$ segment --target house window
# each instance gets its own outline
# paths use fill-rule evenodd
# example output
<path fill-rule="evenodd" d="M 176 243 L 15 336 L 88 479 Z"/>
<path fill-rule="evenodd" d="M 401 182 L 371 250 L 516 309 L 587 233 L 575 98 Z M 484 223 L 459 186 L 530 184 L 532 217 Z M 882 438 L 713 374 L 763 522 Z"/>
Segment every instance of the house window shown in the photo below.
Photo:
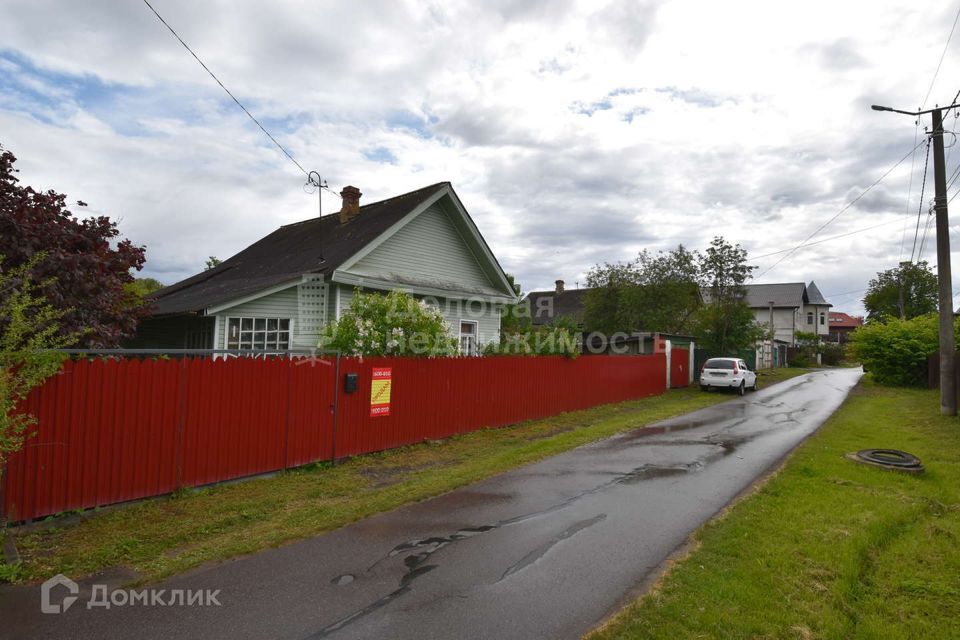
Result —
<path fill-rule="evenodd" d="M 227 319 L 227 339 L 226 348 L 231 349 L 272 350 L 272 351 L 289 349 L 290 339 L 290 320 L 286 318 L 266 318 L 232 317 Z"/>
<path fill-rule="evenodd" d="M 821 313 L 820 316 L 820 325 L 825 325 L 825 314 Z"/>
<path fill-rule="evenodd" d="M 460 326 L 460 351 L 462 355 L 473 356 L 477 355 L 477 338 L 478 336 L 477 323 L 472 321 L 461 321 Z"/>
<path fill-rule="evenodd" d="M 813 312 L 808 312 L 807 315 L 807 324 L 809 325 L 813 325 L 814 323 L 814 316 Z"/>

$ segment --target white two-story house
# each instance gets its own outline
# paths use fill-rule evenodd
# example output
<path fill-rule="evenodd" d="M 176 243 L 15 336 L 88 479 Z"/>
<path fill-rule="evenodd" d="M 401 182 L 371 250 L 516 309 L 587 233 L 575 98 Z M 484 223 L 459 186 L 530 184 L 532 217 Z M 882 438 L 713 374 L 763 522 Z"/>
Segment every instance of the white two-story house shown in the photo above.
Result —
<path fill-rule="evenodd" d="M 814 282 L 808 284 L 798 283 L 755 284 L 745 286 L 747 302 L 753 312 L 758 323 L 773 330 L 773 340 L 758 346 L 758 366 L 768 366 L 781 365 L 785 362 L 786 347 L 797 345 L 797 332 L 813 333 L 825 340 L 829 335 L 829 310 L 832 305 L 826 301 Z"/>

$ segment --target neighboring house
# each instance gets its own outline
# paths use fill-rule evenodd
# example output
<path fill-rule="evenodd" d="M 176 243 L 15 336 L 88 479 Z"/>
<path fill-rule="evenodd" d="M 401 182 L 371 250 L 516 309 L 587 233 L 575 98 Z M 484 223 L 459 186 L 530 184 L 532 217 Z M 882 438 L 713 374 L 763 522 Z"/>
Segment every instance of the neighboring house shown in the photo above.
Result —
<path fill-rule="evenodd" d="M 529 292 L 524 299 L 529 305 L 532 324 L 537 327 L 549 324 L 559 317 L 569 318 L 576 322 L 578 327 L 583 328 L 584 303 L 586 294 L 590 289 L 582 289 L 566 290 L 564 280 L 555 280 L 555 290 Z"/>
<path fill-rule="evenodd" d="M 499 341 L 500 314 L 504 304 L 516 302 L 516 296 L 505 274 L 449 182 L 445 182 L 360 207 L 360 190 L 348 185 L 341 193 L 343 203 L 341 212 L 283 226 L 217 266 L 151 294 L 152 317 L 141 324 L 132 346 L 151 348 L 248 349 L 276 352 L 316 347 L 324 325 L 339 318 L 349 306 L 355 290 L 386 291 L 399 288 L 439 306 L 466 354 L 475 354 L 482 344 Z"/>
<path fill-rule="evenodd" d="M 832 305 L 826 301 L 814 282 L 807 284 L 801 283 L 758 284 L 745 286 L 747 303 L 753 311 L 757 322 L 766 327 L 772 326 L 775 332 L 774 339 L 791 346 L 796 346 L 796 332 L 814 333 L 826 339 L 829 334 L 829 309 Z"/>
<path fill-rule="evenodd" d="M 826 340 L 829 335 L 829 309 L 831 305 L 824 299 L 815 283 L 785 283 L 746 285 L 746 301 L 753 311 L 758 323 L 774 330 L 773 339 L 757 345 L 757 366 L 763 368 L 783 366 L 787 365 L 787 348 L 797 345 L 797 332 L 814 333 Z"/>
<path fill-rule="evenodd" d="M 548 325 L 558 318 L 568 318 L 573 320 L 581 332 L 584 351 L 588 353 L 649 354 L 662 349 L 664 340 L 670 340 L 672 345 L 685 348 L 695 340 L 691 336 L 663 333 L 655 331 L 636 331 L 645 335 L 633 335 L 622 334 L 610 336 L 602 336 L 598 334 L 584 334 L 583 320 L 584 316 L 585 298 L 590 288 L 566 290 L 564 280 L 556 280 L 554 290 L 537 291 L 529 292 L 524 299 L 524 303 L 529 305 L 531 323 L 535 328 Z"/>
<path fill-rule="evenodd" d="M 864 321 L 862 316 L 854 316 L 841 312 L 829 312 L 829 341 L 836 343 L 844 343 L 848 342 L 850 334 L 862 325 Z"/>

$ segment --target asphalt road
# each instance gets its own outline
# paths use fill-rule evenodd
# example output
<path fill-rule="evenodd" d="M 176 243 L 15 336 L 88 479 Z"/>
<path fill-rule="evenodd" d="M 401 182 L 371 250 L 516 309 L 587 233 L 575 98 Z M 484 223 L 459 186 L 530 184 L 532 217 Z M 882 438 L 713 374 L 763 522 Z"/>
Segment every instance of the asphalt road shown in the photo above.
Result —
<path fill-rule="evenodd" d="M 156 589 L 219 589 L 219 606 L 129 606 L 87 609 L 91 585 L 84 584 L 78 601 L 62 615 L 40 614 L 38 588 L 7 588 L 0 592 L 0 636 L 14 638 L 134 638 L 138 640 L 184 638 L 577 638 L 622 605 L 651 572 L 696 529 L 819 427 L 838 406 L 861 375 L 860 370 L 840 369 L 812 373 L 722 404 L 598 442 L 492 478 L 439 497 L 364 520 L 341 530 L 230 562 L 197 570 L 152 587 Z"/>

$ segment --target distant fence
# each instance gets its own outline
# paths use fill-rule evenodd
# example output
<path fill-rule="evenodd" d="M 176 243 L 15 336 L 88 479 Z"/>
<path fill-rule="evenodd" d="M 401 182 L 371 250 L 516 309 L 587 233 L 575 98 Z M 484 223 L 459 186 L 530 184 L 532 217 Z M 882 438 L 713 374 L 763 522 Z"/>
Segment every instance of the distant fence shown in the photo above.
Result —
<path fill-rule="evenodd" d="M 603 404 L 653 395 L 665 391 L 665 354 L 639 356 L 529 357 L 462 358 L 351 358 L 109 359 L 66 361 L 62 371 L 28 396 L 24 409 L 37 416 L 39 421 L 23 449 L 10 457 L 2 485 L 0 507 L 9 519 L 17 521 L 169 493 L 183 487 L 192 487 L 451 436 L 486 427 L 495 427 Z M 356 374 L 356 390 L 349 393 L 345 384 L 348 374 Z M 374 369 L 379 379 L 372 395 Z"/>

